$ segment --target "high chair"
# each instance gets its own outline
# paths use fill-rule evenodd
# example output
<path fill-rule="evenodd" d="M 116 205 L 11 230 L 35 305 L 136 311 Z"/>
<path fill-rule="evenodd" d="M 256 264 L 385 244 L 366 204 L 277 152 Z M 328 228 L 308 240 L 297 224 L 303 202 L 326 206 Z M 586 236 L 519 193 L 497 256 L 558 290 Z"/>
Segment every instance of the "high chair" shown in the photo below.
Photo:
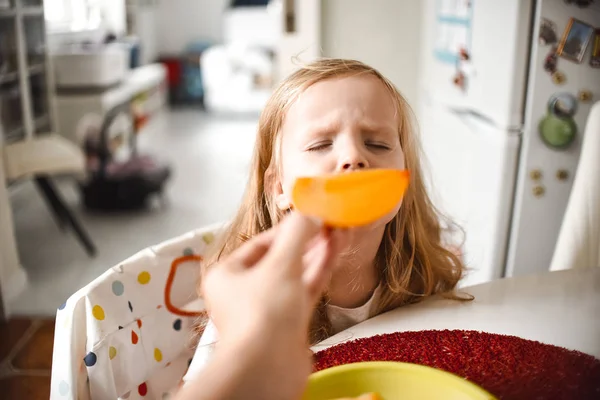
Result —
<path fill-rule="evenodd" d="M 141 251 L 125 261 L 113 267 L 71 296 L 57 311 L 52 368 L 51 399 L 103 400 L 128 399 L 166 399 L 177 389 L 193 355 L 198 324 L 205 314 L 203 304 L 197 294 L 199 264 L 207 247 L 221 231 L 223 225 L 219 224 L 200 229 Z"/>

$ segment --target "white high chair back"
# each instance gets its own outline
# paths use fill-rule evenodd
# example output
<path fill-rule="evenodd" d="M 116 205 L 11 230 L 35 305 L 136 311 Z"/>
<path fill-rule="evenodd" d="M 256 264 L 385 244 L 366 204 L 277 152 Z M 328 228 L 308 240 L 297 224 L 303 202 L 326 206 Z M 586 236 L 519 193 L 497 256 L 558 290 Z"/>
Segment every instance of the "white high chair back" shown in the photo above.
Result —
<path fill-rule="evenodd" d="M 51 388 L 51 399 L 103 400 L 128 399 L 165 399 L 179 384 L 193 356 L 193 328 L 204 313 L 202 303 L 198 298 L 196 291 L 200 260 L 208 244 L 212 243 L 222 224 L 195 231 L 153 247 L 143 250 L 120 264 L 109 269 L 102 275 L 70 297 L 57 311 L 53 356 Z"/>

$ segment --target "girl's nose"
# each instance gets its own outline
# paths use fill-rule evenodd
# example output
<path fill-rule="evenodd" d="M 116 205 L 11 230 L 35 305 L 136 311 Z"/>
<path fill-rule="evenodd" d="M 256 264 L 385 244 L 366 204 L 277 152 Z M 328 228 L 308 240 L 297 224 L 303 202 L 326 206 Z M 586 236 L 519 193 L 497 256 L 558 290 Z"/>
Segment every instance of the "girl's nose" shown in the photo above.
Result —
<path fill-rule="evenodd" d="M 359 162 L 348 162 L 344 164 L 343 163 L 342 169 L 345 170 L 349 170 L 362 169 L 366 167 L 365 163 L 361 161 L 357 161 Z"/>
<path fill-rule="evenodd" d="M 352 145 L 345 148 L 341 155 L 338 169 L 341 172 L 346 171 L 350 171 L 368 168 L 369 166 L 368 161 L 361 149 L 356 146 Z"/>

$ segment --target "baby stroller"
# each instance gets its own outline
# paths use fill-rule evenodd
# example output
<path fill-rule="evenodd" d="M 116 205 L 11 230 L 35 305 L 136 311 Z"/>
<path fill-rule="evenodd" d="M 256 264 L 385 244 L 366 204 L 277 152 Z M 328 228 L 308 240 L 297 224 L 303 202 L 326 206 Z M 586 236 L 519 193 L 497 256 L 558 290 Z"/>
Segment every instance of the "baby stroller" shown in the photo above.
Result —
<path fill-rule="evenodd" d="M 150 156 L 137 154 L 135 134 L 131 135 L 122 134 L 116 137 L 109 137 L 109 129 L 117 117 L 123 112 L 130 113 L 130 104 L 125 104 L 114 108 L 107 113 L 102 122 L 100 132 L 88 132 L 83 141 L 84 152 L 87 160 L 88 180 L 80 185 L 84 205 L 88 210 L 103 211 L 117 211 L 141 209 L 148 206 L 150 198 L 154 195 L 161 195 L 165 185 L 171 174 L 171 168 Z M 121 160 L 114 156 L 120 146 L 129 146 L 130 150 L 126 160 Z M 134 129 L 138 129 L 137 122 Z M 124 139 L 130 135 L 130 139 Z"/>

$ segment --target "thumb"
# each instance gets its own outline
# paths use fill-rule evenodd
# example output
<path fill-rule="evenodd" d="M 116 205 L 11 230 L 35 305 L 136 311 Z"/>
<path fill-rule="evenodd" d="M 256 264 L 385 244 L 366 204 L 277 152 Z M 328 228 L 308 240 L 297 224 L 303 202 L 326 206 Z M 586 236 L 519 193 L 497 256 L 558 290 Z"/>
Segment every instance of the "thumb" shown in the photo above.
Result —
<path fill-rule="evenodd" d="M 322 224 L 309 217 L 294 212 L 285 219 L 280 224 L 277 235 L 270 249 L 269 256 L 281 260 L 289 260 L 290 262 L 285 264 L 298 265 L 298 274 L 302 273 L 301 260 L 305 253 L 308 243 L 322 230 Z"/>

